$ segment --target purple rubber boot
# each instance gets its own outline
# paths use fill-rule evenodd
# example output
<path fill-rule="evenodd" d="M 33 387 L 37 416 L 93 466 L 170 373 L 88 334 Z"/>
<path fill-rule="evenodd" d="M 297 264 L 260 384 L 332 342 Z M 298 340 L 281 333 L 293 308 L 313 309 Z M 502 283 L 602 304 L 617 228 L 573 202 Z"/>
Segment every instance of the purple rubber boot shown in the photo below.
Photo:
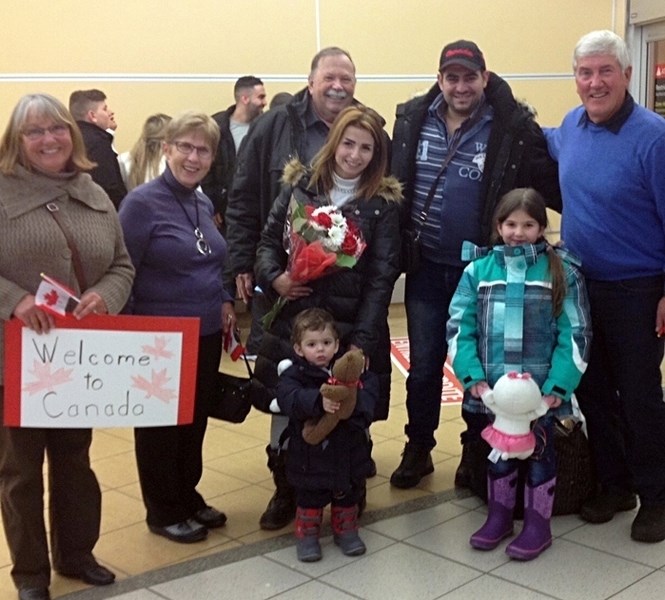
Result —
<path fill-rule="evenodd" d="M 488 472 L 488 515 L 485 524 L 470 537 L 470 545 L 474 548 L 482 550 L 491 550 L 497 547 L 501 541 L 513 533 L 513 512 L 516 500 L 517 470 L 496 479 Z"/>
<path fill-rule="evenodd" d="M 551 546 L 552 538 L 550 526 L 554 497 L 556 478 L 552 479 L 536 487 L 525 486 L 525 495 L 524 525 L 522 531 L 506 548 L 506 554 L 516 560 L 528 561 L 536 558 L 545 550 Z"/>

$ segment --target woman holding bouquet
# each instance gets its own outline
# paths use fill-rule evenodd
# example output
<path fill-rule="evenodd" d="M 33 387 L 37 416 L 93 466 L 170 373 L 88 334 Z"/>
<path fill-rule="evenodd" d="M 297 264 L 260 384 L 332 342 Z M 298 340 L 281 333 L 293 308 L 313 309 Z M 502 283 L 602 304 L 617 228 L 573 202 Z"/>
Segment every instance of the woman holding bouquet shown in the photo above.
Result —
<path fill-rule="evenodd" d="M 360 348 L 367 358 L 369 368 L 380 377 L 380 396 L 375 412 L 375 419 L 387 419 L 390 388 L 390 346 L 387 318 L 393 288 L 400 271 L 399 204 L 402 198 L 401 186 L 395 178 L 385 176 L 388 158 L 388 140 L 382 128 L 382 120 L 372 109 L 354 105 L 342 111 L 333 124 L 324 145 L 308 167 L 296 160 L 291 161 L 284 170 L 282 191 L 273 205 L 258 248 L 255 273 L 258 284 L 272 301 L 282 305 L 266 328 L 255 369 L 256 383 L 269 398 L 273 398 L 277 380 L 277 364 L 292 353 L 290 338 L 293 319 L 302 310 L 312 307 L 324 308 L 334 316 L 340 336 L 340 351 Z M 280 437 L 288 422 L 286 416 L 274 415 L 268 456 L 277 491 L 271 502 L 293 498 L 286 480 L 284 452 L 278 451 Z M 316 265 L 304 260 L 305 256 L 317 255 L 314 242 L 321 243 L 328 252 Z"/>

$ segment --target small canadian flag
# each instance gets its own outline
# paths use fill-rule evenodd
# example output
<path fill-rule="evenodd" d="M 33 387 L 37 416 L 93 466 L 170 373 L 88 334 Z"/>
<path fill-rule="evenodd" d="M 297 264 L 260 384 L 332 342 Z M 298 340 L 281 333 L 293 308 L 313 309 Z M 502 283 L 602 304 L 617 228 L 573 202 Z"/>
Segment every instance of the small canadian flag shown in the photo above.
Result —
<path fill-rule="evenodd" d="M 223 350 L 228 353 L 233 361 L 237 361 L 245 352 L 245 348 L 240 341 L 238 331 L 233 331 L 229 327 L 229 331 L 224 335 Z"/>
<path fill-rule="evenodd" d="M 80 303 L 80 300 L 73 291 L 53 278 L 41 273 L 42 281 L 37 290 L 35 304 L 41 308 L 49 312 L 60 315 L 65 315 L 67 305 L 70 299 Z"/>

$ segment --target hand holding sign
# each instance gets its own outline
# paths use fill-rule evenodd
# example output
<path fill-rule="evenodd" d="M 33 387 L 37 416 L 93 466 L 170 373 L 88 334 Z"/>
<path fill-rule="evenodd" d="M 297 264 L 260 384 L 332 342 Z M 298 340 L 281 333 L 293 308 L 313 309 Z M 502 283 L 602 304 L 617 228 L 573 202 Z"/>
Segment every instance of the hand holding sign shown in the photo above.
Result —
<path fill-rule="evenodd" d="M 30 294 L 26 294 L 19 302 L 14 310 L 13 315 L 19 319 L 24 325 L 39 334 L 44 333 L 48 333 L 54 326 L 54 320 L 51 314 L 43 310 L 40 306 L 36 304 L 36 297 Z"/>

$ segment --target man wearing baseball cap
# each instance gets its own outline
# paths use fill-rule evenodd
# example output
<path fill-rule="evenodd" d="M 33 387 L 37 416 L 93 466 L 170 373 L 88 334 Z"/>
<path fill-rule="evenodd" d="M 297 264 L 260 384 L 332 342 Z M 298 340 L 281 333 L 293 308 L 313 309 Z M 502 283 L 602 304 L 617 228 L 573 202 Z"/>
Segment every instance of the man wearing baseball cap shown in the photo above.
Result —
<path fill-rule="evenodd" d="M 443 366 L 447 354 L 446 331 L 450 302 L 466 263 L 460 258 L 462 242 L 468 240 L 478 245 L 488 245 L 492 227 L 492 216 L 497 203 L 504 194 L 517 187 L 535 187 L 551 204 L 551 208 L 561 209 L 556 165 L 549 156 L 544 136 L 529 110 L 515 100 L 509 86 L 503 79 L 487 70 L 484 55 L 475 43 L 460 39 L 445 46 L 440 57 L 436 84 L 424 95 L 397 106 L 393 138 L 392 172 L 404 185 L 405 208 L 404 221 L 407 227 L 420 233 L 422 256 L 420 268 L 406 275 L 405 301 L 410 349 L 410 369 L 406 385 L 408 422 L 404 429 L 408 438 L 400 464 L 391 477 L 391 485 L 400 488 L 412 488 L 434 469 L 431 452 L 436 444 L 434 434 L 439 424 Z M 471 400 L 467 390 L 462 413 L 468 429 L 462 435 L 462 460 L 455 478 L 456 486 L 470 486 L 472 450 L 481 448 L 480 433 L 488 421 L 483 411 L 483 403 Z M 476 382 L 462 382 L 466 389 Z"/>

